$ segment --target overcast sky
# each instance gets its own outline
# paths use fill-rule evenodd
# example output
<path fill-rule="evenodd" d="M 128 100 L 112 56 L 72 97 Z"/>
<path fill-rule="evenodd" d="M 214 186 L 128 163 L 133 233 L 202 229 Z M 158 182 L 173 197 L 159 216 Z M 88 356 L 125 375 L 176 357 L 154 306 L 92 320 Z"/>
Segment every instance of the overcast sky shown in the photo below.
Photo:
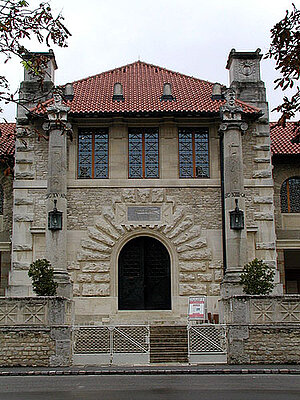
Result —
<path fill-rule="evenodd" d="M 233 47 L 238 51 L 253 51 L 259 48 L 266 54 L 270 41 L 270 30 L 274 24 L 284 17 L 286 9 L 292 10 L 292 0 L 153 0 L 149 1 L 137 0 L 52 0 L 50 4 L 55 14 L 62 12 L 66 25 L 72 34 L 68 48 L 60 49 L 52 45 L 58 66 L 56 73 L 56 84 L 62 84 L 90 76 L 117 67 L 140 60 L 202 79 L 228 85 L 228 72 L 225 67 L 229 52 Z M 273 61 L 263 60 L 261 64 L 262 79 L 266 82 L 267 93 L 271 110 L 281 101 L 281 92 L 273 90 L 273 82 L 276 77 Z M 11 60 L 7 66 L 2 68 L 12 85 L 15 91 L 23 77 L 22 68 L 18 60 Z M 5 113 L 8 121 L 13 121 L 15 113 L 13 106 L 5 106 Z M 28 47 L 33 51 L 47 51 L 47 47 L 31 42 Z M 276 114 L 272 113 L 270 119 L 276 119 Z M 39 2 L 28 0 L 31 5 Z"/>

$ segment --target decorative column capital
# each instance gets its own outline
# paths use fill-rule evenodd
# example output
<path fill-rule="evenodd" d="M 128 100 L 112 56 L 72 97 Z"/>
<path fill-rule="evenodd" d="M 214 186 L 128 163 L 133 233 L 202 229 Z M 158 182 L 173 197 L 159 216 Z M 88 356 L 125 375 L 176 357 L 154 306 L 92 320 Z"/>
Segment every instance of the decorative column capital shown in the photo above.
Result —
<path fill-rule="evenodd" d="M 59 92 L 55 92 L 53 96 L 55 102 L 45 110 L 47 110 L 48 121 L 43 124 L 43 128 L 45 131 L 54 130 L 52 129 L 71 130 L 71 124 L 67 122 L 68 114 L 70 108 L 62 104 L 62 96 Z"/>
<path fill-rule="evenodd" d="M 226 90 L 224 96 L 226 100 L 226 104 L 220 107 L 220 114 L 222 122 L 219 128 L 219 133 L 223 133 L 228 130 L 233 129 L 238 129 L 242 131 L 242 133 L 248 129 L 248 124 L 242 121 L 242 108 L 236 104 L 236 92 L 232 87 Z"/>
<path fill-rule="evenodd" d="M 218 130 L 220 134 L 231 129 L 239 129 L 243 134 L 248 128 L 248 124 L 244 122 L 232 121 L 231 122 L 221 123 Z"/>

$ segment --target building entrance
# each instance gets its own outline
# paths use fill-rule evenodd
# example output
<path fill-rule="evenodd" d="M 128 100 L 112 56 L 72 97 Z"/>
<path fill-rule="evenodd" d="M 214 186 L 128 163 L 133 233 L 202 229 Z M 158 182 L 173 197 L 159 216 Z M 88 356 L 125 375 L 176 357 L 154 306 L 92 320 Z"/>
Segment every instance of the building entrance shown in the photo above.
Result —
<path fill-rule="evenodd" d="M 119 310 L 167 310 L 171 309 L 171 291 L 170 268 L 170 257 L 168 252 L 164 245 L 159 241 L 151 237 L 144 236 L 133 239 L 126 243 L 120 252 L 118 266 L 118 274 L 119 278 L 118 285 L 118 304 Z"/>

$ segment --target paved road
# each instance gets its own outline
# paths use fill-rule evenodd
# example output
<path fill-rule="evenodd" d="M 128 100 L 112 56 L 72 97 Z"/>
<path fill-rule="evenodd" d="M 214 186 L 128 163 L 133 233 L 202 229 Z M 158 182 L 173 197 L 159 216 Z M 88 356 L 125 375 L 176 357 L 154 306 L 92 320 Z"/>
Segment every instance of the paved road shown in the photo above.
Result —
<path fill-rule="evenodd" d="M 149 376 L 122 376 L 64 376 L 12 377 L 0 377 L 0 400 L 106 400 L 203 400 L 300 400 L 300 376 L 278 375 L 207 375 L 199 376 L 195 375 Z"/>

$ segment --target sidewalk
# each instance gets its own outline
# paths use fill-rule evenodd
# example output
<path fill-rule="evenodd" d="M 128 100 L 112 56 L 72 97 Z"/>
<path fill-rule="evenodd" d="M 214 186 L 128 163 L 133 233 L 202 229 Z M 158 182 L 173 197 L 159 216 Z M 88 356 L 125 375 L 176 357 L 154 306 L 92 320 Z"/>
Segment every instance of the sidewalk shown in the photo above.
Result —
<path fill-rule="evenodd" d="M 195 366 L 187 365 L 164 365 L 142 366 L 136 366 L 98 366 L 54 367 L 50 368 L 44 367 L 0 367 L 0 376 L 33 376 L 47 375 L 51 376 L 74 375 L 152 375 L 195 374 L 199 375 L 216 374 L 295 374 L 300 375 L 300 365 L 199 365 Z"/>

